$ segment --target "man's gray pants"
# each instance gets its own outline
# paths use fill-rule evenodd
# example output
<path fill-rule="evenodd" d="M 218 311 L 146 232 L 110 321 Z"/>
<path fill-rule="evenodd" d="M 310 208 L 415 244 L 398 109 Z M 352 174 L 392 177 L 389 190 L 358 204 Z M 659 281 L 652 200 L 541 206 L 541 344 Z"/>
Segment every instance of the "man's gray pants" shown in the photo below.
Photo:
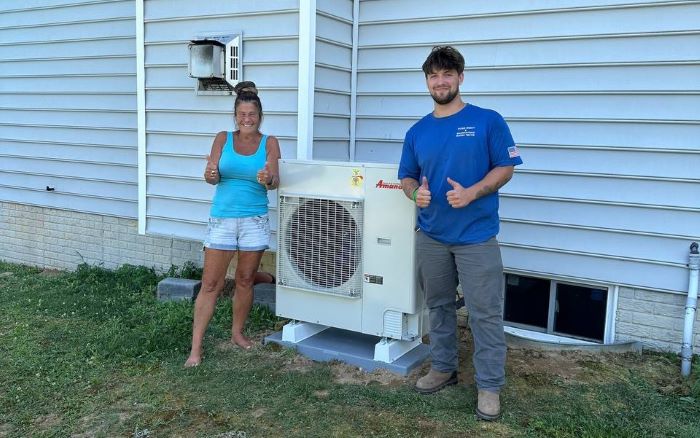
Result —
<path fill-rule="evenodd" d="M 447 245 L 433 239 L 418 231 L 416 235 L 416 244 L 418 271 L 418 280 L 424 292 L 430 319 L 430 349 L 433 369 L 443 372 L 452 372 L 458 369 L 458 354 L 456 332 L 456 289 L 458 281 L 462 286 L 469 317 L 469 325 L 473 336 L 474 346 L 473 362 L 477 388 L 498 392 L 505 383 L 505 369 L 506 347 L 503 323 L 503 302 L 504 284 L 503 269 L 499 245 L 495 237 L 480 244 L 460 245 Z"/>

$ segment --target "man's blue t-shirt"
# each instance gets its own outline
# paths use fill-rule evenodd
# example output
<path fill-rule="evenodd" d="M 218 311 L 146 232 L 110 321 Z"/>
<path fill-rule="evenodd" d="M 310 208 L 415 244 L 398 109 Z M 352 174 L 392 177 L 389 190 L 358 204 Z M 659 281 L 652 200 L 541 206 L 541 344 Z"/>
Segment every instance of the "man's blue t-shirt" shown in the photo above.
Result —
<path fill-rule="evenodd" d="M 492 193 L 482 197 L 462 208 L 454 208 L 448 204 L 446 193 L 453 188 L 447 181 L 448 177 L 467 188 L 484 178 L 489 171 L 496 167 L 523 164 L 506 122 L 502 116 L 495 111 L 468 104 L 460 111 L 447 117 L 437 118 L 431 113 L 424 117 L 410 128 L 405 137 L 398 175 L 400 179 L 408 177 L 417 180 L 420 184 L 424 175 L 427 179 L 432 200 L 428 207 L 418 209 L 418 226 L 429 237 L 446 244 L 470 244 L 484 242 L 497 235 L 499 230 L 498 203 L 498 193 Z"/>

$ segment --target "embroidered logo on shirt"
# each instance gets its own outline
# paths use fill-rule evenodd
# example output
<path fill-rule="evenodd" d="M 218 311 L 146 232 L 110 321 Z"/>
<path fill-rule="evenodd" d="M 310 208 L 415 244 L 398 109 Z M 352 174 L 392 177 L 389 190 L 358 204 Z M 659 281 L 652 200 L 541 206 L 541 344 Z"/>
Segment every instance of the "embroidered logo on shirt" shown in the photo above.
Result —
<path fill-rule="evenodd" d="M 463 127 L 458 127 L 456 133 L 456 138 L 463 137 L 474 137 L 476 132 L 475 127 L 473 126 L 465 126 Z"/>
<path fill-rule="evenodd" d="M 510 158 L 515 158 L 520 156 L 519 154 L 519 150 L 518 150 L 516 145 L 515 145 L 508 148 L 508 153 Z"/>

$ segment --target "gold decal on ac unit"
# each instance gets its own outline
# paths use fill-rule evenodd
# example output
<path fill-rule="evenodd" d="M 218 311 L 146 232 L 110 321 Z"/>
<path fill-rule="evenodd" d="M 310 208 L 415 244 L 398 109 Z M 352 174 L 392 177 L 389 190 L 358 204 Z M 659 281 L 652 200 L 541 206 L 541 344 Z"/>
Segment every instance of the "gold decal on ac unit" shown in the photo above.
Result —
<path fill-rule="evenodd" d="M 363 180 L 363 175 L 361 175 L 361 169 L 355 168 L 356 169 L 352 169 L 351 186 L 355 187 L 359 187 L 362 186 Z"/>

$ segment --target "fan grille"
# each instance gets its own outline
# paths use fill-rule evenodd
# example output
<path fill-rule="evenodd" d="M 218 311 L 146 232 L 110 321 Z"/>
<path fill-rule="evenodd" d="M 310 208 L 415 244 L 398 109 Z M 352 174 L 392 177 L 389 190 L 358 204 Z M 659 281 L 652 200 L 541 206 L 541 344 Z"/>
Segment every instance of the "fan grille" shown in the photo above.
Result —
<path fill-rule="evenodd" d="M 289 266 L 281 265 L 280 283 L 288 286 L 347 296 L 360 296 L 362 282 L 360 275 L 355 275 L 360 269 L 362 250 L 362 202 L 354 201 L 282 196 L 280 200 L 280 206 L 283 225 L 280 234 L 280 249 L 289 261 Z"/>

